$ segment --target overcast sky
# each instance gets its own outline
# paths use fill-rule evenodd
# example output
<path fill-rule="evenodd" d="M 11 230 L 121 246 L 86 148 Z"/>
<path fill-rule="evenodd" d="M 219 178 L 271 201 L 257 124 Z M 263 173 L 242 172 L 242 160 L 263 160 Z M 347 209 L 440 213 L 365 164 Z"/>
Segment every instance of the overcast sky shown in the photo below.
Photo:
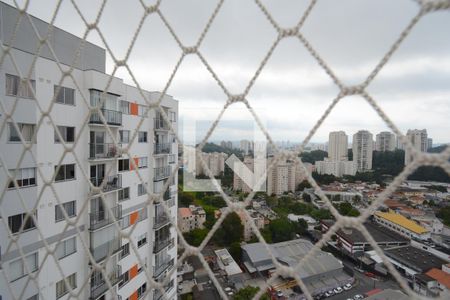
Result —
<path fill-rule="evenodd" d="M 450 142 L 450 12 L 436 12 L 423 18 L 397 51 L 390 62 L 367 89 L 403 133 L 410 128 L 427 129 L 435 143 Z M 346 83 L 357 84 L 364 80 L 419 9 L 412 0 L 339 0 L 319 0 L 301 31 L 338 77 Z M 289 37 L 280 43 L 248 95 L 248 100 L 265 124 L 275 140 L 302 141 L 339 90 L 298 40 Z M 201 45 L 200 50 L 218 76 L 233 94 L 241 94 L 276 37 L 276 32 L 254 2 L 249 0 L 227 0 L 220 11 Z M 149 90 L 162 90 L 182 52 L 157 14 L 151 15 L 145 22 L 128 62 L 140 85 Z M 180 118 L 202 120 L 207 124 L 215 118 L 226 101 L 226 96 L 199 59 L 192 55 L 185 58 L 168 92 L 180 101 Z M 344 98 L 329 116 L 313 138 L 313 142 L 327 141 L 329 131 L 344 130 L 350 135 L 363 128 L 375 134 L 388 128 L 363 98 L 357 96 Z M 141 4 L 136 0 L 109 0 L 98 25 L 116 57 L 123 58 L 143 12 Z M 160 9 L 183 43 L 188 46 L 195 43 L 217 2 L 212 0 L 163 0 Z M 231 139 L 236 140 L 247 137 L 251 129 L 251 116 L 242 104 L 235 104 L 224 116 L 211 140 Z M 282 27 L 293 27 L 298 21 L 310 1 L 267 0 L 263 2 Z M 65 0 L 56 20 L 57 26 L 80 37 L 86 28 L 70 2 Z M 30 1 L 29 13 L 49 22 L 57 0 Z M 83 14 L 91 23 L 94 19 L 101 1 L 96 0 L 77 1 Z M 88 41 L 105 47 L 97 33 L 91 32 Z M 122 67 L 116 75 L 131 84 L 131 77 Z M 107 73 L 113 69 L 112 59 L 107 57 Z"/>

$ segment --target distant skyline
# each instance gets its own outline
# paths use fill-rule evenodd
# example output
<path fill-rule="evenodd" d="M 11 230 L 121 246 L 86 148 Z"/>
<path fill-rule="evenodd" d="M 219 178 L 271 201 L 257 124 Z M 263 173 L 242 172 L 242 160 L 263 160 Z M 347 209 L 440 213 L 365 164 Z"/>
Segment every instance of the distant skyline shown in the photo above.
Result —
<path fill-rule="evenodd" d="M 450 28 L 449 12 L 437 12 L 426 16 L 416 25 L 386 66 L 367 89 L 380 106 L 405 135 L 408 129 L 426 129 L 436 144 L 450 142 L 450 84 L 450 31 L 437 29 Z M 419 6 L 412 1 L 319 0 L 301 31 L 337 76 L 348 84 L 357 84 L 365 79 L 417 12 Z M 338 93 L 338 88 L 298 40 L 290 38 L 281 41 L 250 91 L 247 98 L 267 127 L 274 140 L 302 141 Z M 232 94 L 241 94 L 276 37 L 276 32 L 253 1 L 230 0 L 225 2 L 200 47 L 200 51 L 217 75 Z M 129 59 L 129 66 L 140 85 L 147 90 L 162 90 L 181 55 L 181 50 L 159 17 L 152 14 L 145 22 Z M 197 56 L 190 55 L 185 57 L 167 92 L 180 101 L 180 119 L 196 120 L 207 111 L 212 122 L 228 99 Z M 311 142 L 326 142 L 330 131 L 343 130 L 350 136 L 360 129 L 366 129 L 374 134 L 390 130 L 365 100 L 358 96 L 344 98 L 334 109 L 313 137 Z M 112 50 L 119 59 L 124 56 L 143 12 L 140 1 L 108 1 L 98 26 Z M 177 1 L 162 1 L 160 9 L 183 43 L 189 46 L 195 43 L 215 6 L 215 1 Z M 245 138 L 250 132 L 243 124 L 251 118 L 242 103 L 232 104 L 233 110 L 225 113 L 224 120 L 210 140 L 237 140 Z M 308 2 L 262 1 L 282 27 L 293 27 L 304 11 Z M 54 25 L 82 37 L 86 27 L 69 1 L 63 1 Z M 30 1 L 28 12 L 48 22 L 58 1 L 53 0 Z M 76 2 L 88 23 L 93 21 L 100 6 L 100 0 L 81 0 Z M 134 85 L 126 68 L 120 68 L 115 75 Z M 91 32 L 87 39 L 102 47 L 106 47 L 96 32 Z M 114 66 L 108 54 L 107 72 L 111 72 Z"/>

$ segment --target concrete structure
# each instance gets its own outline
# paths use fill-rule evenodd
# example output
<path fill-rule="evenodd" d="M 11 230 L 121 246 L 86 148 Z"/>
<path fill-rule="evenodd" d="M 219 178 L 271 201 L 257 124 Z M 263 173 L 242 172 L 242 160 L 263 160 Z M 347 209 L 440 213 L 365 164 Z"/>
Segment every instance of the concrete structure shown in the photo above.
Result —
<path fill-rule="evenodd" d="M 8 111 L 15 105 L 12 117 L 18 128 L 1 114 L 0 121 L 9 123 L 0 140 L 0 146 L 3 159 L 0 180 L 7 188 L 2 196 L 2 212 L 0 228 L 0 299 L 69 299 L 69 294 L 62 278 L 66 278 L 80 299 L 136 299 L 150 288 L 146 274 L 158 281 L 167 280 L 166 298 L 176 299 L 176 272 L 167 278 L 167 273 L 176 264 L 177 256 L 176 230 L 169 223 L 171 217 L 176 223 L 177 211 L 177 174 L 166 193 L 162 190 L 177 160 L 177 146 L 166 124 L 155 110 L 147 111 L 147 100 L 154 102 L 162 95 L 157 92 L 138 91 L 135 87 L 124 84 L 122 80 L 105 74 L 105 50 L 87 42 L 71 73 L 77 85 L 67 76 L 61 83 L 62 71 L 68 69 L 82 40 L 58 28 L 54 28 L 49 41 L 59 61 L 59 67 L 47 46 L 43 47 L 28 78 L 21 80 L 17 68 L 23 74 L 28 74 L 33 61 L 38 42 L 27 15 L 20 24 L 10 54 L 15 57 L 16 67 L 9 56 L 5 56 L 0 69 L 0 90 L 2 106 Z M 9 41 L 18 15 L 18 10 L 0 2 L 0 18 L 2 22 L 1 41 Z M 176 131 L 178 121 L 178 102 L 168 95 L 163 95 L 161 104 Z M 45 110 L 53 104 L 50 114 L 52 121 L 45 118 L 36 131 L 41 115 L 37 104 Z M 48 24 L 34 17 L 29 17 L 41 34 L 47 30 Z M 93 269 L 88 256 L 105 269 L 103 273 Z M 160 199 L 149 203 L 147 192 L 159 194 Z M 44 244 L 55 250 L 55 259 L 46 256 L 47 251 Z M 166 201 L 171 216 L 164 214 L 160 201 Z M 146 299 L 159 299 L 161 295 L 151 290 Z M 93 107 L 100 108 L 90 114 L 85 100 Z M 119 236 L 119 229 L 130 234 L 127 239 Z M 136 138 L 130 139 L 143 117 Z M 72 150 L 66 156 L 62 141 Z M 21 141 L 31 148 L 21 157 L 24 146 Z M 29 274 L 36 275 L 36 284 L 30 282 Z M 52 190 L 44 183 L 53 179 Z M 132 157 L 121 152 L 125 147 Z M 27 218 L 28 210 L 35 216 Z M 141 261 L 132 249 L 137 249 Z M 10 243 L 13 235 L 17 243 Z M 24 268 L 24 255 L 28 268 Z"/>
<path fill-rule="evenodd" d="M 202 153 L 202 157 L 206 164 L 210 170 L 213 176 L 217 177 L 224 173 L 225 167 L 225 161 L 228 156 L 226 153 L 211 152 L 213 153 Z M 201 159 L 196 159 L 196 175 L 207 175 L 206 170 L 203 166 L 201 161 L 199 160 Z"/>
<path fill-rule="evenodd" d="M 330 161 L 327 160 L 323 161 L 316 161 L 315 165 L 316 171 L 317 173 L 322 174 L 331 174 L 337 177 L 341 177 L 344 175 L 350 175 L 354 176 L 356 174 L 357 170 L 357 166 L 355 162 L 353 161 Z"/>
<path fill-rule="evenodd" d="M 267 194 L 270 195 L 274 194 L 279 196 L 285 192 L 294 192 L 296 187 L 295 184 L 295 163 L 288 161 L 279 161 L 273 168 L 267 172 Z M 273 158 L 269 158 L 267 162 L 267 167 L 272 163 Z"/>
<path fill-rule="evenodd" d="M 415 238 L 421 240 L 425 240 L 430 239 L 431 235 L 430 231 L 416 223 L 416 222 L 409 219 L 400 214 L 395 213 L 391 211 L 389 212 L 383 212 L 377 211 L 374 215 L 374 220 L 378 223 L 385 227 L 395 231 L 400 234 L 409 238 Z"/>
<path fill-rule="evenodd" d="M 398 290 L 388 289 L 386 289 L 369 296 L 364 299 L 369 300 L 406 300 L 410 299 L 409 296 Z"/>
<path fill-rule="evenodd" d="M 249 152 L 253 152 L 253 142 L 248 140 L 241 140 L 239 145 L 239 149 L 244 152 L 244 155 L 247 155 L 251 153 Z"/>
<path fill-rule="evenodd" d="M 204 229 L 204 224 L 206 220 L 206 214 L 204 210 L 201 206 L 190 205 L 189 207 L 183 207 L 178 209 L 178 226 L 181 232 L 187 232 L 191 231 L 195 229 Z"/>
<path fill-rule="evenodd" d="M 347 161 L 348 159 L 348 138 L 345 132 L 343 131 L 338 131 L 336 132 L 330 132 L 329 134 L 328 151 L 328 159 L 332 161 Z"/>
<path fill-rule="evenodd" d="M 236 171 L 233 174 L 233 190 L 236 191 L 241 191 L 245 193 L 250 193 L 253 189 L 245 183 L 240 177 L 236 175 Z M 246 156 L 244 159 L 243 163 L 252 173 L 254 170 L 254 161 L 252 157 Z M 236 164 L 236 168 L 243 168 L 242 165 L 238 164 L 237 166 Z"/>
<path fill-rule="evenodd" d="M 353 135 L 352 147 L 353 151 L 353 160 L 356 164 L 357 170 L 359 172 L 364 172 L 372 169 L 373 142 L 372 134 L 368 131 L 364 130 L 361 130 Z"/>
<path fill-rule="evenodd" d="M 359 230 L 352 228 L 344 228 L 338 230 L 336 233 L 337 241 L 336 245 L 343 250 L 347 254 L 351 256 L 359 255 L 372 249 L 372 247 L 361 232 Z M 376 242 L 381 248 L 385 248 L 399 246 L 405 246 L 409 244 L 409 239 L 376 223 L 370 221 L 363 224 L 365 227 Z M 330 227 L 334 224 L 334 221 L 326 220 L 321 220 L 322 231 L 324 232 L 328 231 Z"/>
<path fill-rule="evenodd" d="M 389 151 L 394 151 L 396 147 L 396 136 L 392 133 L 387 131 L 383 131 L 376 135 L 376 137 L 375 150 L 378 151 L 382 152 Z"/>
<path fill-rule="evenodd" d="M 414 149 L 420 152 L 427 152 L 428 148 L 428 141 L 427 130 L 425 129 L 420 130 L 416 129 L 412 130 L 408 130 L 406 136 L 407 138 L 411 143 Z M 409 148 L 405 148 L 405 165 L 406 165 L 411 162 L 412 158 L 412 155 L 408 149 Z"/>
<path fill-rule="evenodd" d="M 433 148 L 433 139 L 431 138 L 427 138 L 427 150 L 428 150 L 432 148 Z"/>
<path fill-rule="evenodd" d="M 414 290 L 418 293 L 424 295 L 428 297 L 437 297 L 442 296 L 444 299 L 450 297 L 450 274 L 447 270 L 445 264 L 442 269 L 434 268 L 423 274 L 419 274 L 415 276 L 414 281 Z"/>
<path fill-rule="evenodd" d="M 224 271 L 228 277 L 240 274 L 242 274 L 242 271 L 239 266 L 235 261 L 226 248 L 222 249 L 220 249 L 214 251 L 217 257 L 217 263 L 220 269 Z"/>

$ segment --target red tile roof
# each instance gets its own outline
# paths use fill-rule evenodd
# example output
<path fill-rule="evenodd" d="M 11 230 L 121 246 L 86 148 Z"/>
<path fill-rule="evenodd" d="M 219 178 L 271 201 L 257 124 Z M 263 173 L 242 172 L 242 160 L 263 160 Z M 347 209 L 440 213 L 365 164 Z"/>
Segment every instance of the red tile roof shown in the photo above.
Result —
<path fill-rule="evenodd" d="M 426 273 L 425 274 L 430 277 L 434 279 L 443 285 L 450 289 L 450 274 L 447 273 L 441 270 L 436 268 L 432 268 Z"/>

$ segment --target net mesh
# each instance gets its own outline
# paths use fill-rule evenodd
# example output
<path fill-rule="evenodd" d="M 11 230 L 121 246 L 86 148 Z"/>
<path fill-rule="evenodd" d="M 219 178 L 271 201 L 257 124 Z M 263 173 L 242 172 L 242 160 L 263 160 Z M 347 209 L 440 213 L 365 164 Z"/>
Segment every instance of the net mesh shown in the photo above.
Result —
<path fill-rule="evenodd" d="M 26 1 L 22 6 L 14 2 L 19 12 L 11 39 L 3 45 L 0 60 L 0 67 L 9 59 L 20 78 L 31 78 L 40 52 L 44 47 L 48 48 L 60 72 L 59 86 L 67 79 L 74 84 L 90 114 L 85 116 L 82 128 L 78 130 L 73 143 L 65 143 L 51 114 L 55 100 L 47 108 L 40 102 L 30 81 L 22 81 L 32 92 L 39 114 L 33 138 L 35 139 L 41 125 L 49 121 L 58 136 L 64 149 L 58 163 L 59 170 L 65 157 L 72 155 L 77 165 L 82 166 L 82 160 L 74 150 L 77 146 L 82 132 L 86 129 L 91 113 L 98 113 L 108 135 L 125 156 L 132 158 L 128 148 L 121 148 L 99 107 L 91 107 L 73 73 L 74 67 L 79 60 L 88 35 L 93 31 L 98 34 L 114 64 L 111 76 L 102 93 L 107 92 L 118 69 L 125 68 L 147 104 L 146 113 L 152 110 L 159 111 L 164 121 L 175 135 L 176 141 L 180 144 L 180 138 L 161 105 L 164 96 L 184 59 L 190 55 L 197 56 L 227 97 L 227 101 L 197 148 L 201 150 L 214 131 L 226 110 L 235 103 L 243 103 L 249 111 L 275 151 L 275 158 L 268 167 L 269 172 L 279 160 L 289 158 L 301 166 L 303 174 L 335 218 L 336 222 L 330 229 L 298 263 L 296 267 L 288 267 L 278 262 L 245 208 L 256 194 L 252 191 L 243 202 L 232 202 L 215 179 L 201 155 L 197 156 L 228 207 L 212 228 L 199 247 L 188 245 L 174 219 L 170 220 L 177 231 L 179 245 L 185 250 L 163 281 L 155 281 L 149 268 L 143 267 L 147 282 L 147 288 L 143 295 L 148 297 L 157 290 L 166 298 L 165 289 L 172 275 L 188 256 L 197 255 L 222 298 L 228 298 L 201 252 L 211 239 L 228 214 L 234 211 L 244 213 L 248 218 L 252 229 L 271 257 L 277 272 L 266 281 L 266 288 L 270 287 L 277 275 L 294 278 L 308 300 L 313 296 L 299 276 L 298 270 L 342 227 L 351 227 L 360 231 L 369 242 L 400 286 L 410 297 L 421 298 L 411 288 L 388 259 L 363 224 L 385 200 L 390 195 L 420 166 L 439 166 L 450 176 L 450 146 L 439 154 L 424 153 L 417 151 L 368 92 L 367 88 L 420 20 L 426 15 L 437 11 L 450 9 L 450 1 L 416 0 L 419 10 L 367 77 L 361 84 L 350 86 L 343 83 L 302 33 L 302 27 L 318 1 L 312 0 L 295 26 L 291 28 L 283 28 L 275 19 L 268 8 L 259 0 L 254 1 L 278 34 L 241 94 L 232 94 L 200 50 L 200 46 L 223 5 L 224 1 L 218 1 L 199 37 L 194 45 L 185 45 L 160 8 L 162 0 L 148 6 L 144 1 L 139 1 L 142 6 L 142 15 L 124 57 L 117 57 L 105 38 L 99 25 L 107 0 L 102 1 L 93 23 L 89 23 L 75 0 L 70 1 L 82 21 L 85 30 L 71 66 L 60 64 L 50 40 L 54 23 L 63 1 L 58 0 L 54 8 L 47 34 L 42 34 L 27 13 L 30 1 Z M 336 105 L 344 98 L 353 95 L 361 95 L 394 133 L 398 136 L 414 158 L 359 217 L 347 217 L 340 215 L 299 159 L 299 155 Z M 295 38 L 302 44 L 339 89 L 339 93 L 323 113 L 295 153 L 279 149 L 246 98 L 279 43 L 286 38 Z M 5 116 L 0 126 L 0 135 L 6 135 L 8 123 L 12 123 L 21 136 L 22 151 L 16 166 L 10 167 L 4 153 L 0 151 L 2 170 L 18 189 L 12 169 L 18 172 L 25 155 L 29 153 L 37 167 L 37 175 L 44 181 L 38 196 L 31 208 L 20 189 L 15 190 L 26 213 L 25 218 L 34 220 L 40 240 L 44 242 L 44 256 L 39 256 L 39 266 L 35 272 L 25 263 L 25 273 L 30 273 L 26 280 L 25 289 L 13 290 L 8 272 L 2 272 L 9 294 L 15 299 L 22 299 L 27 285 L 33 285 L 39 290 L 39 277 L 44 264 L 53 262 L 60 277 L 64 279 L 68 287 L 70 298 L 81 298 L 89 287 L 91 274 L 101 272 L 109 290 L 115 295 L 114 284 L 106 270 L 104 264 L 97 263 L 89 250 L 89 245 L 78 225 L 88 212 L 88 201 L 84 201 L 76 218 L 71 218 L 62 210 L 65 225 L 63 233 L 70 228 L 76 228 L 76 235 L 81 242 L 89 261 L 89 274 L 83 282 L 77 282 L 77 286 L 72 289 L 68 278 L 55 255 L 55 250 L 62 241 L 49 245 L 35 216 L 45 190 L 51 190 L 57 204 L 63 204 L 62 197 L 53 186 L 58 169 L 50 178 L 43 173 L 30 144 L 25 142 L 14 116 L 19 101 L 15 101 L 9 109 L 0 101 L 0 112 Z M 132 50 L 140 36 L 144 22 L 152 14 L 160 18 L 182 52 L 175 65 L 157 101 L 152 101 L 142 89 L 128 62 Z M 16 37 L 17 30 L 23 20 L 28 20 L 40 42 L 27 72 L 23 72 L 12 50 Z M 160 194 L 149 191 L 146 203 L 148 207 L 159 201 L 169 215 L 171 210 L 162 199 L 164 192 L 168 189 L 170 180 L 175 179 L 180 166 L 178 162 Z M 17 249 L 23 262 L 27 255 L 19 243 L 20 236 L 8 231 L 8 246 L 2 250 L 2 255 Z M 2 183 L 0 202 L 1 221 L 5 228 L 9 228 L 3 209 L 3 204 L 9 183 Z M 101 187 L 92 186 L 87 170 L 80 168 L 82 177 L 90 186 L 92 191 L 104 199 L 103 182 Z M 116 230 L 120 232 L 122 238 L 131 241 L 136 224 L 123 231 L 115 221 Z M 130 242 L 131 251 L 141 267 L 147 264 L 139 253 L 135 242 Z M 130 144 L 137 139 L 138 132 L 143 126 L 145 118 L 143 115 L 130 136 Z M 145 184 L 134 159 L 130 159 L 140 183 Z M 259 298 L 267 291 L 263 287 L 254 297 Z M 110 209 L 109 214 L 115 218 L 114 212 Z M 259 183 L 265 180 L 262 176 Z M 39 296 L 44 299 L 40 291 Z"/>

